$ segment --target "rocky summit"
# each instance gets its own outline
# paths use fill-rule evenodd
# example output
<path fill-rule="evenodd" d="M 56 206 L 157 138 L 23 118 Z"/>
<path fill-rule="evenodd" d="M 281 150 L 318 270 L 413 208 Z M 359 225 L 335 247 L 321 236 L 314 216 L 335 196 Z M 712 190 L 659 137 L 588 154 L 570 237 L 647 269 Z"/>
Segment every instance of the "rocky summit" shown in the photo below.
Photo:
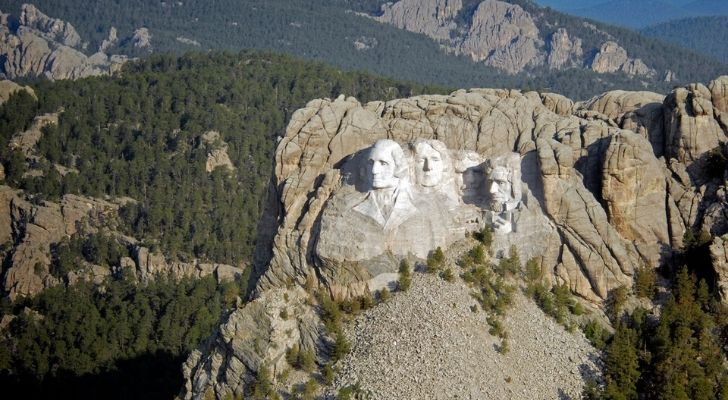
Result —
<path fill-rule="evenodd" d="M 298 336 L 301 348 L 314 349 L 321 365 L 328 361 L 331 338 L 318 314 L 310 312 L 317 302 L 301 302 L 299 290 L 305 286 L 342 302 L 394 284 L 401 260 L 422 264 L 438 246 L 447 253 L 472 231 L 493 230 L 492 254 L 496 262 L 515 248 L 523 261 L 528 259 L 540 266 L 546 286 L 565 285 L 581 302 L 601 311 L 612 289 L 632 285 L 637 269 L 670 264 L 686 233 L 703 230 L 717 237 L 728 233 L 725 165 L 717 162 L 727 156 L 726 75 L 707 84 L 690 84 L 665 94 L 613 91 L 580 103 L 556 94 L 494 89 L 459 90 L 448 95 L 429 95 L 363 104 L 351 97 L 313 100 L 293 114 L 284 137 L 279 141 L 267 209 L 260 224 L 256 259 L 254 301 L 230 314 L 217 333 L 186 362 L 184 398 L 241 394 L 262 364 L 279 373 L 286 369 L 286 350 Z M 418 288 L 404 298 L 362 316 L 349 332 L 356 346 L 339 384 L 361 379 L 376 393 L 412 390 L 416 377 L 393 372 L 398 365 L 417 376 L 419 366 L 404 367 L 415 355 L 417 340 L 432 341 L 433 348 L 421 348 L 433 364 L 421 365 L 430 374 L 446 374 L 427 383 L 438 396 L 494 396 L 523 398 L 533 383 L 523 371 L 557 364 L 576 377 L 539 387 L 540 399 L 577 394 L 582 364 L 589 366 L 589 351 L 583 340 L 558 332 L 522 298 L 510 321 L 514 336 L 523 336 L 522 348 L 494 363 L 490 339 L 477 335 L 482 316 L 466 314 L 472 299 L 432 283 L 433 292 Z M 468 385 L 468 390 L 482 390 L 475 382 L 483 378 L 474 366 L 493 361 L 494 372 L 486 378 L 508 381 L 495 392 L 457 392 L 457 378 Z M 724 245 L 716 241 L 711 248 L 716 269 L 725 269 Z M 280 315 L 291 299 L 298 299 L 295 325 Z M 421 332 L 413 332 L 405 320 L 422 312 Z M 414 309 L 407 297 L 432 304 L 432 312 Z M 560 341 L 559 353 L 529 359 L 527 354 L 541 354 Z M 414 347 L 392 347 L 399 328 L 403 342 Z M 268 332 L 257 342 L 247 332 Z M 443 320 L 444 306 L 458 318 Z M 379 359 L 380 380 L 376 380 L 373 364 Z M 368 317 L 378 330 L 362 326 Z M 385 374 L 396 387 L 382 384 Z M 401 394 L 418 398 L 417 391 Z"/>
<path fill-rule="evenodd" d="M 534 67 L 545 66 L 558 70 L 576 67 L 589 69 L 598 73 L 623 72 L 631 76 L 655 77 L 658 73 L 638 58 L 631 57 L 624 48 L 611 39 L 610 35 L 585 22 L 585 26 L 591 29 L 590 35 L 602 38 L 601 45 L 593 49 L 583 47 L 583 40 L 561 27 L 551 32 L 541 32 L 536 23 L 540 16 L 531 14 L 519 5 L 497 0 L 481 1 L 472 11 L 468 11 L 462 0 L 401 0 L 396 2 L 383 4 L 381 14 L 374 19 L 410 31 L 420 33 L 440 42 L 444 47 L 453 53 L 470 57 L 474 61 L 498 68 L 512 74 Z M 670 71 L 660 71 L 668 79 L 673 79 Z M 462 14 L 470 18 L 459 18 Z"/>
<path fill-rule="evenodd" d="M 19 17 L 0 12 L 0 68 L 0 75 L 10 79 L 44 77 L 51 80 L 62 79 L 77 79 L 90 76 L 108 75 L 121 69 L 122 65 L 129 60 L 125 55 L 112 54 L 108 51 L 119 42 L 116 29 L 111 27 L 108 39 L 104 41 L 96 52 L 90 55 L 86 54 L 88 43 L 84 42 L 74 27 L 68 22 L 47 16 L 32 4 L 23 4 Z M 133 38 L 127 39 L 133 41 L 135 47 L 150 48 L 150 35 L 146 27 L 135 31 Z"/>

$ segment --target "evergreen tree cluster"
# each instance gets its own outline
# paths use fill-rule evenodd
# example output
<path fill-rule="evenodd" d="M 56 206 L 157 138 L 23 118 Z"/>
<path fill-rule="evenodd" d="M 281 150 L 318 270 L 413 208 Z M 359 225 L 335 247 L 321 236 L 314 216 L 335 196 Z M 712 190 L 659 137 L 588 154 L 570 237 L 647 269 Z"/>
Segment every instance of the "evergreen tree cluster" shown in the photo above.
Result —
<path fill-rule="evenodd" d="M 606 384 L 600 390 L 593 387 L 586 394 L 594 399 L 724 399 L 728 397 L 728 371 L 724 365 L 728 316 L 726 308 L 712 297 L 705 280 L 699 281 L 683 267 L 676 274 L 671 294 L 658 316 L 638 307 L 632 314 L 618 320 L 615 333 L 606 347 L 604 372 Z"/>
<path fill-rule="evenodd" d="M 32 299 L 27 299 L 11 304 L 4 300 L 0 311 L 3 317 L 14 317 L 0 339 L 0 384 L 7 393 L 24 393 L 26 398 L 71 397 L 92 398 L 102 395 L 108 398 L 169 398 L 177 393 L 182 382 L 180 366 L 189 352 L 211 334 L 224 310 L 230 306 L 241 289 L 236 282 L 219 286 L 212 276 L 200 280 L 162 281 L 143 286 L 126 279 L 108 281 L 100 288 L 84 281 L 70 287 L 59 286 L 49 289 Z"/>

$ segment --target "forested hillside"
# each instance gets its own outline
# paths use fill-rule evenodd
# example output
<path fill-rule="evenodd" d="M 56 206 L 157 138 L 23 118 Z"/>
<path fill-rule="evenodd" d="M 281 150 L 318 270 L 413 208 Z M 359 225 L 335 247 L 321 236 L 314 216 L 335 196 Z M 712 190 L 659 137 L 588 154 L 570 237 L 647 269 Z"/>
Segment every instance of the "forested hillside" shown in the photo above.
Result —
<path fill-rule="evenodd" d="M 444 89 L 409 84 L 358 73 L 347 73 L 319 64 L 266 53 L 239 53 L 190 54 L 182 57 L 153 55 L 140 63 L 127 65 L 121 76 L 54 82 L 40 81 L 33 84 L 38 100 L 20 91 L 0 107 L 0 155 L 6 174 L 5 183 L 34 195 L 37 202 L 70 193 L 99 197 L 128 197 L 134 200 L 120 210 L 121 228 L 173 259 L 197 258 L 248 265 L 272 165 L 272 150 L 293 112 L 315 98 L 351 95 L 361 100 L 399 98 L 422 92 L 437 93 Z M 41 393 L 81 390 L 89 398 L 95 389 L 109 397 L 168 397 L 178 389 L 180 360 L 210 334 L 225 308 L 245 292 L 245 282 L 217 287 L 212 277 L 200 281 L 158 282 L 137 288 L 124 273 L 99 287 L 88 284 L 53 288 L 31 299 L 3 303 L 0 318 L 6 326 L 0 336 L 0 373 L 4 387 L 35 387 Z M 22 153 L 7 146 L 12 134 L 27 128 L 35 115 L 61 110 L 58 125 L 45 128 L 37 147 L 39 157 L 28 164 Z M 96 246 L 76 238 L 57 248 L 55 257 L 64 260 L 58 268 L 74 268 L 67 263 L 98 258 L 95 263 L 118 263 L 118 244 Z M 207 173 L 205 162 L 211 146 L 219 146 L 224 141 L 234 169 L 219 168 Z M 218 142 L 207 143 L 202 135 L 210 131 L 219 132 Z M 43 172 L 42 176 L 24 174 L 29 167 Z M 60 175 L 56 164 L 69 169 L 70 173 Z M 4 258 L 3 273 L 9 266 L 10 258 Z M 123 383 L 125 390 L 109 389 Z M 104 252 L 100 258 L 87 253 Z M 135 380 L 145 376 L 136 388 Z M 4 257 L 9 246 L 1 247 Z"/>
<path fill-rule="evenodd" d="M 643 35 L 675 43 L 683 47 L 692 49 L 701 53 L 706 54 L 724 63 L 728 63 L 728 16 L 713 16 L 709 17 L 698 17 L 675 20 L 647 27 L 640 31 Z"/>
<path fill-rule="evenodd" d="M 36 82 L 37 103 L 27 94 L 16 95 L 0 108 L 0 150 L 9 184 L 50 199 L 69 193 L 101 197 L 105 195 L 136 199 L 121 210 L 122 219 L 130 234 L 159 247 L 172 258 L 190 256 L 221 262 L 247 261 L 251 253 L 264 193 L 270 174 L 272 152 L 276 136 L 282 135 L 291 113 L 312 98 L 351 95 L 363 100 L 406 96 L 424 89 L 420 86 L 403 84 L 358 73 L 345 73 L 317 64 L 308 64 L 283 56 L 255 53 L 219 54 L 193 54 L 181 57 L 153 56 L 141 63 L 129 65 L 121 78 L 95 78 L 76 81 Z M 24 176 L 25 168 L 18 151 L 11 151 L 7 145 L 12 134 L 28 127 L 34 115 L 63 109 L 58 126 L 48 127 L 38 145 L 40 153 L 48 162 L 33 167 L 44 172 L 42 177 Z M 218 131 L 235 169 L 229 173 L 221 167 L 209 174 L 205 168 L 208 150 L 216 145 L 204 142 L 202 135 L 209 131 Z M 79 171 L 61 176 L 52 165 L 57 164 Z"/>
<path fill-rule="evenodd" d="M 552 71 L 544 68 L 515 75 L 509 75 L 466 58 L 447 54 L 436 42 L 422 35 L 409 32 L 359 16 L 357 12 L 376 13 L 383 1 L 323 0 L 306 1 L 296 0 L 188 2 L 149 2 L 138 0 L 122 3 L 109 0 L 100 0 L 92 2 L 38 0 L 34 3 L 47 14 L 71 22 L 85 40 L 90 40 L 89 49 L 95 49 L 107 37 L 111 25 L 119 29 L 119 37 L 125 37 L 141 26 L 148 27 L 152 35 L 152 50 L 157 52 L 217 49 L 236 50 L 247 48 L 273 50 L 325 62 L 350 70 L 365 70 L 394 78 L 455 87 L 511 87 L 551 90 L 580 100 L 611 89 L 649 89 L 659 92 L 669 91 L 675 83 L 661 82 L 662 76 L 651 79 L 633 79 L 623 74 L 600 74 L 576 70 Z M 537 17 L 539 28 L 547 34 L 562 26 L 582 38 L 585 46 L 593 46 L 599 30 L 607 32 L 619 41 L 631 56 L 640 58 L 657 71 L 673 70 L 681 82 L 707 81 L 724 72 L 726 66 L 653 39 L 646 39 L 633 32 L 596 23 L 591 27 L 584 24 L 583 20 L 540 7 L 528 0 L 511 0 Z M 4 12 L 17 13 L 23 0 L 2 0 L 0 7 Z M 110 50 L 145 56 L 128 44 L 120 43 L 121 48 Z M 464 10 L 472 10 L 476 1 L 468 1 Z"/>

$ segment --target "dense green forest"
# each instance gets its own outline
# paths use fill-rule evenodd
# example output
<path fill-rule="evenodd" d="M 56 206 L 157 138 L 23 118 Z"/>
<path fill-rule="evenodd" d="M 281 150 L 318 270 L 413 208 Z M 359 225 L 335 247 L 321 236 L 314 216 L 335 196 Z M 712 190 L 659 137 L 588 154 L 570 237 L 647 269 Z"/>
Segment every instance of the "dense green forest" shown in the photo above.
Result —
<path fill-rule="evenodd" d="M 663 83 L 660 76 L 653 80 L 633 79 L 623 74 L 598 74 L 580 70 L 550 71 L 545 67 L 515 75 L 505 74 L 496 69 L 472 62 L 469 58 L 447 54 L 437 43 L 422 35 L 409 32 L 360 16 L 357 12 L 375 13 L 383 1 L 375 0 L 278 0 L 256 1 L 220 0 L 205 2 L 165 2 L 97 0 L 92 2 L 73 0 L 68 1 L 36 0 L 34 4 L 47 14 L 73 23 L 84 39 L 90 41 L 89 49 L 95 49 L 108 34 L 110 25 L 118 28 L 120 37 L 128 36 L 137 28 L 144 26 L 151 29 L 153 52 L 181 52 L 193 50 L 223 49 L 228 50 L 253 49 L 272 50 L 328 63 L 349 70 L 364 70 L 390 77 L 453 87 L 496 87 L 542 89 L 558 92 L 574 99 L 584 99 L 611 89 L 669 91 L 675 83 Z M 661 73 L 668 69 L 675 71 L 681 82 L 707 81 L 725 72 L 727 68 L 718 62 L 628 30 L 593 22 L 596 29 L 608 32 L 632 55 L 640 58 Z M 570 34 L 582 37 L 585 49 L 596 47 L 608 36 L 584 26 L 583 20 L 540 7 L 528 0 L 510 0 L 523 6 L 535 16 L 538 26 L 547 36 L 558 27 L 566 27 Z M 17 13 L 25 0 L 1 0 L 0 7 L 3 11 Z M 128 43 L 120 43 L 121 48 L 112 50 L 144 56 Z M 466 1 L 462 21 L 467 21 L 477 1 Z M 361 51 L 353 45 L 358 39 L 375 45 Z M 177 39 L 190 39 L 200 43 L 199 47 Z"/>
<path fill-rule="evenodd" d="M 11 304 L 4 299 L 0 308 L 1 316 L 17 315 L 0 336 L 0 385 L 5 393 L 22 394 L 22 398 L 170 398 L 178 393 L 182 384 L 181 366 L 189 352 L 209 336 L 217 325 L 224 310 L 232 305 L 243 288 L 234 283 L 218 286 L 213 277 L 198 280 L 160 281 L 143 287 L 128 279 L 112 280 L 100 288 L 86 282 L 69 287 L 58 286 L 47 290 L 33 299 L 27 299 Z"/>
<path fill-rule="evenodd" d="M 643 35 L 656 38 L 678 44 L 686 48 L 692 49 L 701 53 L 709 55 L 718 60 L 724 63 L 728 63 L 728 16 L 713 16 L 711 17 L 701 17 L 687 18 L 663 23 L 647 27 L 640 30 Z"/>

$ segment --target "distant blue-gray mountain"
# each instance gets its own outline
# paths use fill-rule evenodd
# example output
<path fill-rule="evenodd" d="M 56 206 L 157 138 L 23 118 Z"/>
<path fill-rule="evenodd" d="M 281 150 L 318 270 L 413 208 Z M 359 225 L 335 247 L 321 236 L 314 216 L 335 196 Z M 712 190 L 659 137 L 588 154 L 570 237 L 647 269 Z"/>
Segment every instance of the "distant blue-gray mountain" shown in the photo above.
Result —
<path fill-rule="evenodd" d="M 560 0 L 536 0 L 536 3 L 570 14 L 616 25 L 638 29 L 668 21 L 698 16 L 723 16 L 728 15 L 728 1 L 724 0 L 595 0 L 578 1 Z"/>
<path fill-rule="evenodd" d="M 707 16 L 705 17 L 694 17 L 676 20 L 658 24 L 641 29 L 640 32 L 647 36 L 657 38 L 674 43 L 712 57 L 724 63 L 728 63 L 728 16 Z"/>

